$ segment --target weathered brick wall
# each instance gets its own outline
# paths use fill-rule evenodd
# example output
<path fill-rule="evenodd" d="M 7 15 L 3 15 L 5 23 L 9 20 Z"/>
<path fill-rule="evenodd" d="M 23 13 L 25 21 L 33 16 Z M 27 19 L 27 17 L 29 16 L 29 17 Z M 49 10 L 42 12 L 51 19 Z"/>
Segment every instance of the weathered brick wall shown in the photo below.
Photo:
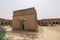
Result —
<path fill-rule="evenodd" d="M 20 23 L 22 19 L 26 20 L 24 22 L 24 30 L 37 30 L 37 21 L 35 20 L 37 20 L 36 16 L 36 12 L 34 8 L 29 8 L 27 9 L 20 10 L 18 11 L 14 11 L 13 14 L 13 29 L 18 30 L 18 29 L 21 30 L 21 28 Z"/>
<path fill-rule="evenodd" d="M 42 26 L 47 26 L 52 25 L 50 26 L 56 25 L 60 25 L 60 18 L 56 18 L 54 19 L 47 19 L 37 20 L 38 24 Z"/>
<path fill-rule="evenodd" d="M 9 24 L 13 21 L 12 20 L 4 19 L 0 19 L 0 25 L 6 26 L 4 25 L 11 25 Z"/>

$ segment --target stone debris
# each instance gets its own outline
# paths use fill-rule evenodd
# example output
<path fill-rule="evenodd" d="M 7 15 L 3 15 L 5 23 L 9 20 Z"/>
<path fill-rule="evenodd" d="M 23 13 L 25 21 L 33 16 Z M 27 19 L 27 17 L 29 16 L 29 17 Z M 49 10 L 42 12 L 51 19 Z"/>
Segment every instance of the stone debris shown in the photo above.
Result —
<path fill-rule="evenodd" d="M 10 33 L 7 35 L 7 37 L 9 40 L 36 40 L 38 37 L 36 34 L 21 34 L 18 36 L 18 35 L 12 35 L 13 33 L 11 34 Z M 9 34 L 10 34 L 10 35 Z"/>
<path fill-rule="evenodd" d="M 39 28 L 39 32 L 32 32 L 26 31 L 22 32 L 24 31 L 21 32 L 17 31 L 18 32 L 11 31 L 7 31 L 6 38 L 9 40 L 58 40 L 56 39 L 60 40 L 60 26 L 59 28 L 51 27 L 39 27 L 38 30 Z M 52 36 L 53 35 L 55 36 Z"/>

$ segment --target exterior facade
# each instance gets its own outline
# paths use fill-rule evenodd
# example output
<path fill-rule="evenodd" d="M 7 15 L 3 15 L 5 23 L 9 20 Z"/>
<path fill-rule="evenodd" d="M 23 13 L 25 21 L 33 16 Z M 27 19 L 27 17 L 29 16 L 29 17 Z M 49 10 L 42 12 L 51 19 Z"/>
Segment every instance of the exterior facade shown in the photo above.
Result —
<path fill-rule="evenodd" d="M 37 21 L 36 10 L 33 8 L 26 8 L 28 9 L 18 10 L 13 12 L 13 30 L 25 30 L 36 31 L 37 29 Z"/>
<path fill-rule="evenodd" d="M 35 8 L 33 7 L 34 8 L 29 8 L 21 10 L 14 11 L 13 14 L 13 20 L 11 20 L 0 18 L 0 26 L 3 25 L 1 26 L 10 25 L 13 21 L 13 28 L 11 29 L 16 30 L 22 30 L 20 31 L 26 30 L 37 31 L 38 29 L 38 28 L 37 24 L 41 26 L 51 26 L 60 25 L 60 18 L 47 19 L 37 20 L 37 17 Z"/>
<path fill-rule="evenodd" d="M 12 20 L 11 20 L 0 18 L 0 26 L 4 26 L 9 25 L 11 24 Z"/>
<path fill-rule="evenodd" d="M 52 18 L 54 19 L 47 19 L 37 20 L 37 23 L 41 26 L 49 26 L 60 25 L 60 18 L 54 18 L 56 19 Z"/>

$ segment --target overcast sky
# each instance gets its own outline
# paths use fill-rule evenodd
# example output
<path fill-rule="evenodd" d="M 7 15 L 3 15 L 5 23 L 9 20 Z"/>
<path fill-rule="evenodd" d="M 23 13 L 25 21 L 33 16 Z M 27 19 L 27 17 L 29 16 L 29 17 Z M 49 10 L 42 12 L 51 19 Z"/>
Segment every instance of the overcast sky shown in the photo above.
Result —
<path fill-rule="evenodd" d="M 50 18 L 60 18 L 60 0 L 0 0 L 0 18 L 11 19 L 12 19 L 14 9 L 15 10 L 19 10 L 28 8 L 32 7 L 36 7 L 35 8 L 37 12 L 37 19 L 41 19 Z"/>

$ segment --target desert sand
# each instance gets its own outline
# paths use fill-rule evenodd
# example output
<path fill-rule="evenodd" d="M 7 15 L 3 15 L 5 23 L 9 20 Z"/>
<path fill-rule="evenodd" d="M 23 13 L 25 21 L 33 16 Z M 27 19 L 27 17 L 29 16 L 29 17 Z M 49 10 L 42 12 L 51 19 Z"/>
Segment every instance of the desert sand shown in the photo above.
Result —
<path fill-rule="evenodd" d="M 11 30 L 13 29 L 8 26 L 4 26 L 5 30 L 6 28 L 7 33 L 6 34 L 6 38 L 8 38 L 8 40 L 60 40 L 60 26 L 53 26 L 55 27 L 49 26 L 38 26 L 38 32 L 34 32 L 24 31 L 13 31 Z"/>

